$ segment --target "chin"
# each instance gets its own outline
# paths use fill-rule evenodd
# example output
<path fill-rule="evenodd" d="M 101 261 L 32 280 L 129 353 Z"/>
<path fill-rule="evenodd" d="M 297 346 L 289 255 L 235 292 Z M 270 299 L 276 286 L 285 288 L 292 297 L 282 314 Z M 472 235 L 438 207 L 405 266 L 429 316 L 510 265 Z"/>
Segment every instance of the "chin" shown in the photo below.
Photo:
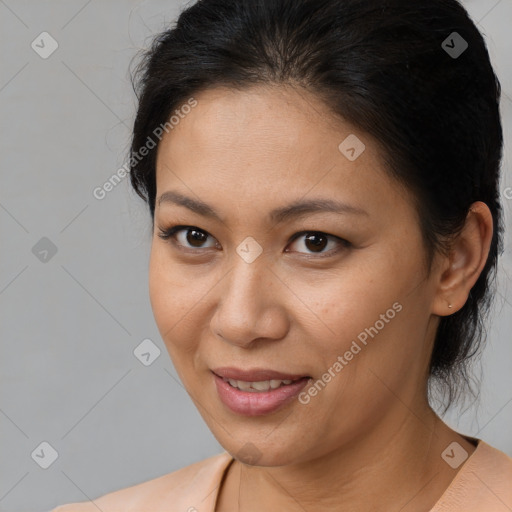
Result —
<path fill-rule="evenodd" d="M 249 432 L 239 433 L 234 430 L 229 430 L 229 425 L 227 425 L 225 430 L 216 425 L 216 431 L 212 430 L 212 432 L 221 446 L 234 458 L 244 464 L 251 466 L 276 467 L 289 465 L 307 460 L 306 452 L 303 450 L 307 448 L 303 444 L 304 436 L 296 436 L 289 434 L 282 430 L 278 436 L 266 433 L 272 432 L 272 428 L 270 429 L 258 427 L 258 433 L 254 434 Z"/>

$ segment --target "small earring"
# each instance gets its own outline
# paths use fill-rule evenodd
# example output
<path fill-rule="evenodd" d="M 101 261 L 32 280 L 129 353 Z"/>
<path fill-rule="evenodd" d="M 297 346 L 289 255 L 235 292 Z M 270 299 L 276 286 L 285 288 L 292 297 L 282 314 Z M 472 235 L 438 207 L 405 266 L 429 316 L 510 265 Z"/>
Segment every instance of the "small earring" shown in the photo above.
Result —
<path fill-rule="evenodd" d="M 450 305 L 449 303 L 448 308 L 452 308 L 453 307 L 451 303 Z"/>

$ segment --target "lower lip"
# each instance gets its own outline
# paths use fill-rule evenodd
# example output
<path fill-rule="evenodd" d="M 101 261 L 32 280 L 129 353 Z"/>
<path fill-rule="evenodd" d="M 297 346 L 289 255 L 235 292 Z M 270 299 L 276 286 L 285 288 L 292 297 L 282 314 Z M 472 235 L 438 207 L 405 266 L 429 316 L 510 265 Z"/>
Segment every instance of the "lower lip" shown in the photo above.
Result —
<path fill-rule="evenodd" d="M 257 416 L 272 413 L 288 404 L 295 399 L 306 385 L 309 379 L 308 376 L 289 385 L 285 385 L 273 390 L 258 392 L 252 392 L 242 391 L 234 387 L 215 374 L 213 374 L 220 399 L 230 410 L 238 414 L 249 416 Z"/>

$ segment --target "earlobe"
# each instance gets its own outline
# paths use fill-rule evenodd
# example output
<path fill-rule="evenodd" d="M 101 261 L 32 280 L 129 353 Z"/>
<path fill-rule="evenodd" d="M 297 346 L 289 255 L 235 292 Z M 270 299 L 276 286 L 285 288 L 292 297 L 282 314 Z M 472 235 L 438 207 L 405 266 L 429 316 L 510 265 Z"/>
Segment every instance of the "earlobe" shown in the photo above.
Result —
<path fill-rule="evenodd" d="M 478 279 L 487 261 L 493 234 L 493 222 L 492 215 L 487 205 L 480 200 L 472 204 L 468 212 L 464 226 L 457 238 L 453 240 L 450 251 L 443 261 L 443 267 L 440 272 L 437 289 L 432 312 L 440 316 L 447 316 L 461 309 L 466 302 L 472 288 Z"/>

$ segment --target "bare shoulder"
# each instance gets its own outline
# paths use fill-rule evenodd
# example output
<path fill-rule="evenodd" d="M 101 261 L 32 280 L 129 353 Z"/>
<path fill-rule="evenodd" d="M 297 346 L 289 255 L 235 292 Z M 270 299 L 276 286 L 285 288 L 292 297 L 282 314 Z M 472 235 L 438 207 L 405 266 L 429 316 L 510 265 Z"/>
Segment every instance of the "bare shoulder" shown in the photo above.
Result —
<path fill-rule="evenodd" d="M 99 512 L 127 512 L 145 510 L 152 510 L 153 512 L 168 511 L 171 503 L 177 509 L 184 507 L 184 511 L 195 508 L 199 511 L 204 508 L 199 502 L 209 503 L 216 495 L 215 490 L 218 486 L 225 470 L 233 459 L 226 451 L 220 454 L 192 464 L 157 478 L 128 487 L 105 495 L 91 501 L 61 505 L 50 512 Z"/>

